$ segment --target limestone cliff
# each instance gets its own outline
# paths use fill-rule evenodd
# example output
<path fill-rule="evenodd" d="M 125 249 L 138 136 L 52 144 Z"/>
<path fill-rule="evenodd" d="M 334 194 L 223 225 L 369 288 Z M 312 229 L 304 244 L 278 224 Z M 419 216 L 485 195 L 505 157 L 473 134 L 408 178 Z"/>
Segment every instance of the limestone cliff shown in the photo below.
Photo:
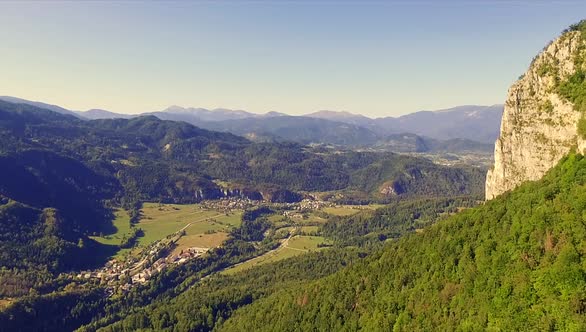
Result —
<path fill-rule="evenodd" d="M 486 200 L 490 199 L 514 188 L 525 181 L 539 179 L 565 155 L 572 149 L 582 153 L 586 147 L 585 130 L 578 130 L 579 124 L 586 121 L 582 116 L 586 107 L 586 89 L 584 60 L 586 56 L 586 22 L 582 21 L 564 32 L 560 37 L 551 43 L 534 59 L 526 73 L 510 87 L 501 123 L 500 135 L 495 144 L 495 163 L 493 168 L 488 171 L 486 183 Z"/>

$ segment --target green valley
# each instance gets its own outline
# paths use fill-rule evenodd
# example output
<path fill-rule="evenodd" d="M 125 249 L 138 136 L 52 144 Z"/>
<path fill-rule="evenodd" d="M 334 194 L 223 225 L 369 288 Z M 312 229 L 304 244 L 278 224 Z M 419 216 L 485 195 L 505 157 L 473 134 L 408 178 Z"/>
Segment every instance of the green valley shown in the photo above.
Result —
<path fill-rule="evenodd" d="M 572 1 L 554 2 L 317 2 L 291 1 L 229 2 L 24 2 L 0 2 L 3 89 L 0 99 L 0 332 L 154 332 L 351 331 L 586 331 L 586 19 L 571 25 L 549 43 L 554 31 L 586 11 L 586 3 Z M 532 61 L 525 57 L 545 45 Z"/>

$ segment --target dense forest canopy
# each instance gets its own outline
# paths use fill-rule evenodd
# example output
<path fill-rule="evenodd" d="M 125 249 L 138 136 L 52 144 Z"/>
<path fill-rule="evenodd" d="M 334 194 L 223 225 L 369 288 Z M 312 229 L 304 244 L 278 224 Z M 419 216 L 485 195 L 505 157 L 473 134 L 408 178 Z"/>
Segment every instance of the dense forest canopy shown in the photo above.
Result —
<path fill-rule="evenodd" d="M 219 330 L 232 331 L 284 331 L 307 330 L 366 331 L 389 330 L 403 331 L 424 330 L 582 330 L 586 328 L 585 309 L 586 298 L 585 239 L 584 212 L 586 208 L 586 159 L 580 155 L 571 155 L 564 159 L 540 181 L 526 184 L 481 206 L 457 214 L 419 233 L 410 235 L 388 245 L 380 257 L 375 257 L 303 287 L 285 289 L 240 310 L 224 323 Z"/>
<path fill-rule="evenodd" d="M 233 195 L 276 202 L 298 201 L 314 192 L 334 192 L 328 197 L 338 197 L 349 202 L 408 200 L 420 197 L 437 197 L 437 201 L 452 200 L 444 197 L 459 195 L 481 196 L 484 175 L 481 169 L 443 167 L 423 159 L 389 153 L 342 151 L 308 147 L 294 143 L 255 143 L 234 135 L 207 131 L 185 123 L 160 120 L 151 116 L 128 119 L 86 121 L 23 104 L 0 102 L 0 137 L 6 144 L 0 145 L 0 225 L 3 230 L 0 280 L 2 297 L 25 297 L 13 305 L 2 319 L 8 319 L 5 326 L 16 326 L 32 312 L 38 312 L 39 318 L 31 328 L 47 329 L 52 323 L 71 328 L 88 323 L 107 327 L 112 320 L 128 325 L 135 307 L 147 305 L 154 297 L 159 298 L 155 310 L 167 310 L 168 300 L 177 296 L 201 277 L 278 247 L 280 238 L 272 237 L 274 225 L 263 216 L 274 211 L 262 208 L 244 213 L 241 227 L 233 230 L 221 248 L 212 250 L 205 257 L 157 275 L 147 288 L 139 288 L 123 298 L 105 301 L 104 290 L 91 284 L 70 286 L 67 278 L 55 278 L 59 273 L 87 268 L 104 259 L 115 249 L 98 243 L 88 236 L 107 231 L 113 218 L 112 209 L 119 206 L 128 209 L 135 219 L 138 204 L 145 201 L 189 203 Z M 353 249 L 344 249 L 344 245 L 377 246 L 387 237 L 394 237 L 414 229 L 410 226 L 403 228 L 402 221 L 388 223 L 382 220 L 411 206 L 397 203 L 396 210 L 361 230 L 343 230 L 351 219 L 335 220 L 320 230 L 335 238 L 343 231 L 347 237 L 337 242 L 334 252 L 295 260 L 306 270 L 306 279 L 313 280 L 330 274 L 352 261 L 363 258 Z M 277 278 L 267 284 L 265 289 L 253 289 L 243 295 L 246 300 L 231 300 L 215 294 L 209 301 L 218 306 L 211 319 L 195 326 L 210 328 L 220 323 L 239 307 L 271 294 L 284 285 Z M 427 204 L 422 210 L 435 211 L 426 222 L 433 222 L 437 216 L 463 201 Z M 42 303 L 62 303 L 47 312 Z M 332 262 L 321 266 L 309 262 L 320 259 Z M 120 316 L 113 320 L 110 311 L 120 311 Z M 424 223 L 415 216 L 410 217 L 411 223 Z M 296 280 L 301 272 L 296 272 L 288 277 Z M 231 309 L 224 308 L 222 303 L 230 303 Z M 36 289 L 45 292 L 38 297 Z M 106 311 L 96 309 L 105 305 Z"/>
<path fill-rule="evenodd" d="M 350 247 L 329 249 L 319 253 L 304 255 L 229 276 L 218 275 L 198 282 L 196 287 L 178 286 L 148 302 L 143 302 L 152 296 L 148 288 L 128 296 L 128 305 L 112 304 L 114 308 L 121 308 L 81 329 L 87 332 L 100 326 L 105 331 L 133 331 L 138 329 L 171 331 L 179 327 L 186 330 L 261 331 L 334 330 L 338 331 L 435 330 L 582 330 L 585 326 L 586 279 L 584 267 L 586 191 L 586 158 L 580 155 L 570 155 L 538 182 L 528 183 L 482 206 L 471 208 L 443 218 L 440 222 L 395 240 L 388 240 L 383 249 L 375 245 L 362 252 Z M 351 241 L 379 230 L 407 234 L 403 229 L 426 224 L 434 216 L 454 212 L 454 207 L 468 204 L 463 200 L 426 200 L 393 204 L 371 213 L 371 218 L 364 216 L 364 221 L 354 216 L 332 220 L 322 229 L 343 241 Z M 237 231 L 252 235 L 264 225 L 261 210 L 249 215 L 254 223 Z M 149 289 L 155 289 L 170 282 L 156 278 Z M 355 234 L 355 238 L 336 235 L 344 230 Z M 192 277 L 183 280 L 183 285 L 193 285 Z M 176 271 L 160 278 L 176 275 Z M 189 275 L 197 277 L 196 269 Z M 354 242 L 368 244 L 369 240 Z"/>
<path fill-rule="evenodd" d="M 7 156 L 31 150 L 42 150 L 74 159 L 95 174 L 84 174 L 84 178 L 107 177 L 99 180 L 109 187 L 120 185 L 123 190 L 113 189 L 117 198 L 123 201 L 145 200 L 175 202 L 191 202 L 204 198 L 216 198 L 222 195 L 221 188 L 211 180 L 217 179 L 270 196 L 276 189 L 305 192 L 350 189 L 359 190 L 379 199 L 387 197 L 380 192 L 386 186 L 396 186 L 399 195 L 427 195 L 482 194 L 483 171 L 475 168 L 450 168 L 436 165 L 423 159 L 387 153 L 341 151 L 316 151 L 295 143 L 254 143 L 234 135 L 203 130 L 186 123 L 160 120 L 152 116 L 124 119 L 85 121 L 23 104 L 13 104 L 0 101 L 0 137 L 7 143 L 0 146 L 0 153 Z M 373 177 L 365 176 L 374 169 L 379 173 Z"/>

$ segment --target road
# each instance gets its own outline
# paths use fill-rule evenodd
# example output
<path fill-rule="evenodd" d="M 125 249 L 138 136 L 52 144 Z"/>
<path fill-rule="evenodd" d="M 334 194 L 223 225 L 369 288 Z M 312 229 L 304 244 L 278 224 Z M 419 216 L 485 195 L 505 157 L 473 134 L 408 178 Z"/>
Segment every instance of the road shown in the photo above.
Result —
<path fill-rule="evenodd" d="M 281 241 L 281 245 L 280 246 L 261 255 L 247 260 L 230 266 L 218 271 L 213 274 L 220 273 L 227 270 L 234 268 L 235 268 L 241 265 L 249 262 L 252 260 L 259 259 L 262 257 L 266 257 L 274 254 L 286 248 L 294 250 L 302 251 L 307 252 L 307 250 L 300 249 L 288 247 L 289 240 L 293 237 L 297 235 L 296 234 L 300 229 L 302 227 L 297 227 L 291 232 L 287 238 Z"/>
<path fill-rule="evenodd" d="M 193 224 L 199 222 L 214 218 L 223 215 L 221 214 L 216 214 L 218 215 L 210 216 L 197 220 L 193 221 L 189 223 L 175 233 L 179 233 L 183 231 Z M 136 270 L 142 267 L 149 257 L 148 253 L 141 261 L 137 263 L 134 267 L 130 268 L 130 271 L 131 275 Z"/>

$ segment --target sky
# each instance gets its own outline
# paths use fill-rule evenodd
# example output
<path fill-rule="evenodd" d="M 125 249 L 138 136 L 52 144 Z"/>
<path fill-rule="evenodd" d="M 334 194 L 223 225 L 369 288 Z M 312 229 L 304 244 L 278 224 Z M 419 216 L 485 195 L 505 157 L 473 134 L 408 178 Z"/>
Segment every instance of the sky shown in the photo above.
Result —
<path fill-rule="evenodd" d="M 0 2 L 0 94 L 55 104 L 72 110 L 103 109 L 120 113 L 156 112 L 170 106 L 241 109 L 257 113 L 274 111 L 297 115 L 322 110 L 346 111 L 374 117 L 396 116 L 421 110 L 432 110 L 467 104 L 488 105 L 503 103 L 509 86 L 526 70 L 532 58 L 564 29 L 586 17 L 586 1 L 298 1 L 186 1 L 164 2 L 149 1 L 45 2 Z"/>

